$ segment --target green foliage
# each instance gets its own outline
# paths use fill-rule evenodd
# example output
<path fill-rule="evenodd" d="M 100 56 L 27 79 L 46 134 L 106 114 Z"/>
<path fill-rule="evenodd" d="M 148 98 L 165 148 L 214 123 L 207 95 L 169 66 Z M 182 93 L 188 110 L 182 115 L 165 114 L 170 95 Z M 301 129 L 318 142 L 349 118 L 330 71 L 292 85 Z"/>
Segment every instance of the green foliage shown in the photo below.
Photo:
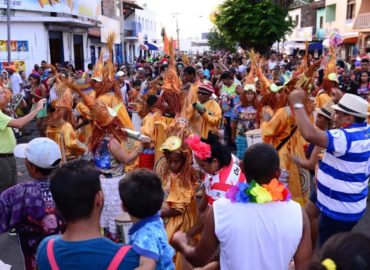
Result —
<path fill-rule="evenodd" d="M 232 51 L 234 50 L 233 46 L 233 42 L 228 41 L 226 37 L 221 33 L 216 29 L 218 28 L 212 28 L 210 31 L 208 38 L 208 43 L 212 51 L 213 50 L 227 50 Z"/>
<path fill-rule="evenodd" d="M 271 47 L 274 42 L 281 39 L 292 29 L 293 23 L 288 16 L 288 10 L 282 6 L 274 4 L 274 2 L 270 0 L 224 0 L 226 1 L 222 4 L 216 17 L 216 25 L 224 37 L 231 42 L 237 42 L 245 49 L 253 48 L 260 53 L 265 53 Z"/>

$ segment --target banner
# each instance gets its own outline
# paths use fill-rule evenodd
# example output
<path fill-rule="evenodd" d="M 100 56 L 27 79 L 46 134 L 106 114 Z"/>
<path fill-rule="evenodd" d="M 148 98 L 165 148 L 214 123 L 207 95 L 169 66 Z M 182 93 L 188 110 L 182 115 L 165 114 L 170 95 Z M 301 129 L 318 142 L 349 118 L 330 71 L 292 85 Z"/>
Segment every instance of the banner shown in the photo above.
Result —
<path fill-rule="evenodd" d="M 18 10 L 40 11 L 43 12 L 51 12 L 64 13 L 81 16 L 88 17 L 96 19 L 101 12 L 100 7 L 100 0 L 10 0 L 11 9 Z M 0 0 L 0 9 L 7 9 L 7 0 Z"/>
<path fill-rule="evenodd" d="M 9 64 L 11 65 L 15 65 L 16 69 L 17 72 L 21 71 L 25 71 L 26 69 L 25 61 L 23 60 L 19 60 L 21 61 L 13 61 Z M 2 71 L 7 65 L 8 67 L 8 62 L 0 62 L 0 71 Z"/>
<path fill-rule="evenodd" d="M 30 57 L 29 45 L 28 41 L 24 40 L 11 40 L 10 43 L 11 55 L 11 59 L 16 60 L 20 60 L 29 59 Z M 7 41 L 5 40 L 0 40 L 0 60 L 7 60 Z"/>

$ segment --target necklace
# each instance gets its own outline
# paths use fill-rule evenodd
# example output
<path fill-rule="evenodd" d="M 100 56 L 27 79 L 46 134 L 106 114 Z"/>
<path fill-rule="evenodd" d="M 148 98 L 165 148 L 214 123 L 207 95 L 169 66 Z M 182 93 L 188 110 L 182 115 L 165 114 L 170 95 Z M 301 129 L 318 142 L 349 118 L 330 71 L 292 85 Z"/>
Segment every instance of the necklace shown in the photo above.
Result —
<path fill-rule="evenodd" d="M 269 202 L 274 201 L 289 201 L 291 197 L 289 190 L 279 181 L 275 178 L 270 181 L 270 184 L 259 185 L 254 179 L 250 184 L 244 183 L 240 183 L 230 188 L 226 194 L 226 198 L 230 199 L 233 203 L 237 202 L 246 203 L 256 203 L 260 204 Z"/>

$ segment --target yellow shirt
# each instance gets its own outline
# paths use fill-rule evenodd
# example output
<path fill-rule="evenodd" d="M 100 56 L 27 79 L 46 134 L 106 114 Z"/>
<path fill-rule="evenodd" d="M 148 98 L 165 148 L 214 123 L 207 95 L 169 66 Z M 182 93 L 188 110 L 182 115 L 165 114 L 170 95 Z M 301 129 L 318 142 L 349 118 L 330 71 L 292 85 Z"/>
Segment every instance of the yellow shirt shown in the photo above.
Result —
<path fill-rule="evenodd" d="M 325 92 L 320 92 L 324 90 L 320 90 L 318 94 L 315 99 L 315 104 L 316 108 L 320 108 L 322 107 L 328 102 L 332 101 L 331 97 Z"/>
<path fill-rule="evenodd" d="M 75 132 L 71 124 L 67 122 L 66 122 L 60 127 L 51 127 L 49 126 L 46 131 L 47 137 L 51 139 L 57 143 L 60 147 L 62 150 L 62 143 L 61 136 L 63 133 L 64 137 L 64 142 L 65 152 L 67 159 L 70 157 L 77 157 L 83 155 L 85 151 L 85 149 L 82 145 L 78 143 Z"/>
<path fill-rule="evenodd" d="M 13 151 L 16 145 L 16 139 L 14 135 L 13 131 L 8 125 L 12 118 L 6 115 L 0 110 L 0 154 L 9 154 L 13 153 Z"/>
<path fill-rule="evenodd" d="M 161 146 L 165 141 L 167 137 L 167 130 L 168 126 L 172 124 L 176 119 L 163 116 L 160 113 L 156 112 L 147 115 L 144 119 L 142 125 L 141 130 L 141 134 L 145 135 L 151 138 L 155 151 L 155 162 L 159 161 L 159 158 L 163 156 L 163 152 L 160 149 Z"/>
<path fill-rule="evenodd" d="M 206 112 L 201 115 L 199 114 L 197 110 L 193 108 L 193 121 L 191 122 L 192 126 L 191 126 L 194 132 L 199 135 L 203 138 L 207 139 L 208 137 L 209 132 L 212 131 L 217 132 L 222 118 L 222 110 L 218 103 L 212 99 L 206 102 L 207 103 L 202 104 L 206 110 Z"/>
<path fill-rule="evenodd" d="M 198 96 L 197 98 L 198 92 L 198 81 L 196 82 L 191 84 L 189 91 L 183 92 L 185 95 L 183 99 L 183 101 L 181 113 L 181 117 L 189 120 L 192 121 L 193 113 L 193 103 L 197 102 L 198 100 Z"/>
<path fill-rule="evenodd" d="M 298 128 L 291 137 L 278 152 L 280 160 L 280 167 L 285 170 L 289 171 L 289 181 L 288 186 L 292 196 L 292 199 L 298 202 L 303 206 L 309 194 L 309 189 L 304 191 L 301 187 L 299 172 L 297 165 L 292 161 L 291 157 L 296 156 L 303 159 L 305 158 L 305 152 L 304 147 L 307 143 L 301 135 Z M 275 148 L 287 137 L 291 134 L 292 127 L 296 126 L 295 119 L 289 107 L 284 107 L 279 109 L 278 109 L 272 119 L 268 122 L 262 123 L 261 128 L 264 143 L 270 144 Z"/>

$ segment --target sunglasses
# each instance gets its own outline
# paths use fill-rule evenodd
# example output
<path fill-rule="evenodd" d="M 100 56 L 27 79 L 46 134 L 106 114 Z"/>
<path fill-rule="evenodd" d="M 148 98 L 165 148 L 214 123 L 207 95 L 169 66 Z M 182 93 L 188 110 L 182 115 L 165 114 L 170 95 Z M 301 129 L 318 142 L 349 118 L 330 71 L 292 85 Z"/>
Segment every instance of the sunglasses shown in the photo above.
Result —
<path fill-rule="evenodd" d="M 198 95 L 202 95 L 205 96 L 210 94 L 206 92 L 202 92 L 198 91 Z"/>

